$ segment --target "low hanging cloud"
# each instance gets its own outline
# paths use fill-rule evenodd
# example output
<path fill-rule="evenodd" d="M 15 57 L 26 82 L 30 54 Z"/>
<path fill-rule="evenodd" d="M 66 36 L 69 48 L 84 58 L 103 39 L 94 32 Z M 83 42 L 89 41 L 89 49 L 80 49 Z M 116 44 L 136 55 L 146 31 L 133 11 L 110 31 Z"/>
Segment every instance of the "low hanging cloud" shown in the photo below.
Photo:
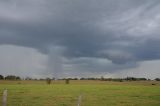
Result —
<path fill-rule="evenodd" d="M 160 60 L 160 50 L 158 45 L 160 45 L 160 38 L 159 34 L 160 22 L 160 11 L 159 13 L 160 5 L 160 1 L 158 0 L 150 1 L 152 0 L 119 0 L 121 1 L 113 0 L 103 0 L 99 1 L 93 0 L 42 0 L 0 0 L 0 45 L 11 45 L 20 46 L 28 48 L 32 48 L 45 55 L 48 56 L 47 70 L 52 73 L 56 76 L 61 76 L 63 72 L 67 75 L 72 72 L 77 73 L 94 72 L 110 72 L 110 73 L 121 70 L 136 67 L 138 67 L 138 62 L 148 61 L 153 60 Z M 101 60 L 107 60 L 102 62 Z"/>

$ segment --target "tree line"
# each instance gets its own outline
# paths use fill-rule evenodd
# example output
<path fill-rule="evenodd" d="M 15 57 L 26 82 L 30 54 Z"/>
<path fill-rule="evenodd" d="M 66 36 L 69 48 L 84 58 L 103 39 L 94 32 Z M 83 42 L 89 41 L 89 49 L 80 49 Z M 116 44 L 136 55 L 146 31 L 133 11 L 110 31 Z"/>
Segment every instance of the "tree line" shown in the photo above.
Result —
<path fill-rule="evenodd" d="M 127 81 L 146 81 L 151 79 L 143 78 L 137 78 L 133 77 L 119 78 L 106 78 L 102 77 L 100 78 L 82 78 L 79 80 L 95 80 L 108 81 L 120 81 L 118 82 Z"/>
<path fill-rule="evenodd" d="M 18 76 L 12 75 L 8 75 L 6 76 L 0 75 L 0 80 L 20 80 L 22 79 Z"/>
<path fill-rule="evenodd" d="M 127 81 L 146 81 L 151 79 L 143 78 L 130 77 L 122 78 L 104 78 L 102 75 L 101 78 L 93 78 L 95 77 L 89 78 L 82 78 L 84 77 L 80 78 L 66 78 L 56 79 L 59 80 L 93 80 L 108 81 L 120 81 L 118 82 Z M 8 75 L 6 76 L 0 75 L 0 80 L 21 80 L 23 79 L 19 76 L 13 75 Z M 27 77 L 22 80 L 45 80 L 49 78 L 46 78 L 42 79 L 44 78 L 36 79 L 29 77 Z M 157 81 L 160 81 L 160 78 L 156 78 L 153 80 Z M 55 78 L 50 79 L 53 80 L 55 80 Z"/>

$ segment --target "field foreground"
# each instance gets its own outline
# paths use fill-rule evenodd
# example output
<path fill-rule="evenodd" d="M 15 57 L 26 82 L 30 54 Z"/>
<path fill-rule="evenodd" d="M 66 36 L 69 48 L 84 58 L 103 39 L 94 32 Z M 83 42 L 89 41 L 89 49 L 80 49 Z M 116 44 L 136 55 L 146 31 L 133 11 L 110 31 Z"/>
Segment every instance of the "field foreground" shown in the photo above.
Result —
<path fill-rule="evenodd" d="M 0 81 L 0 98 L 2 101 L 2 95 L 4 88 L 8 89 L 8 100 L 7 102 L 8 106 L 77 106 L 78 98 L 81 94 L 82 97 L 81 102 L 81 106 L 160 106 L 160 82 L 149 81 L 139 82 L 122 82 L 100 81 L 71 81 L 70 84 L 64 84 L 64 81 L 53 81 L 51 85 L 47 85 L 44 81 Z M 153 83 L 157 85 L 152 85 Z M 0 102 L 0 106 L 2 105 Z"/>

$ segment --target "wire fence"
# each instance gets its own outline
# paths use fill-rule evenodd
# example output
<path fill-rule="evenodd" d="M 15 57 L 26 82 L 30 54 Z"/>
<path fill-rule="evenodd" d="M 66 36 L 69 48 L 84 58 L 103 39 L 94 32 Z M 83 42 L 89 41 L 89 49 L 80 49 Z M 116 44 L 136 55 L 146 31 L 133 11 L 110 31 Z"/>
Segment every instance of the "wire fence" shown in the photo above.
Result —
<path fill-rule="evenodd" d="M 7 100 L 8 90 L 6 88 L 3 92 L 2 102 L 2 106 L 7 106 Z M 82 94 L 78 97 L 77 106 L 81 106 L 82 96 Z"/>

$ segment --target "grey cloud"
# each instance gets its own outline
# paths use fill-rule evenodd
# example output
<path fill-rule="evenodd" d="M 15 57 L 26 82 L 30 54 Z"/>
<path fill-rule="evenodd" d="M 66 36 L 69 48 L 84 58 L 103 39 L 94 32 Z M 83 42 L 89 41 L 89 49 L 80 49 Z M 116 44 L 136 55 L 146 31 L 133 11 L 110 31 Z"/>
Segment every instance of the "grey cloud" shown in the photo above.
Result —
<path fill-rule="evenodd" d="M 159 9 L 160 4 L 158 0 L 153 1 L 147 0 L 123 0 L 119 1 L 115 0 L 103 0 L 99 1 L 95 0 L 68 0 L 70 1 L 62 0 L 26 0 L 28 1 L 23 0 L 19 1 L 20 0 L 0 0 L 0 44 L 6 44 L 17 45 L 34 48 L 43 53 L 52 57 L 53 52 L 52 48 L 59 47 L 64 49 L 56 49 L 61 52 L 57 55 L 71 61 L 76 58 L 78 59 L 83 57 L 90 58 L 108 59 L 114 64 L 121 65 L 125 68 L 125 64 L 132 67 L 132 66 L 137 67 L 133 63 L 140 61 L 160 59 L 160 52 L 158 47 L 160 39 L 158 35 L 159 33 L 159 20 L 160 16 Z M 89 67 L 93 67 L 95 65 L 90 61 L 85 60 L 89 64 Z M 116 68 L 113 70 L 119 70 Z M 60 61 L 59 59 L 56 61 Z M 54 55 L 53 58 L 54 61 Z"/>

